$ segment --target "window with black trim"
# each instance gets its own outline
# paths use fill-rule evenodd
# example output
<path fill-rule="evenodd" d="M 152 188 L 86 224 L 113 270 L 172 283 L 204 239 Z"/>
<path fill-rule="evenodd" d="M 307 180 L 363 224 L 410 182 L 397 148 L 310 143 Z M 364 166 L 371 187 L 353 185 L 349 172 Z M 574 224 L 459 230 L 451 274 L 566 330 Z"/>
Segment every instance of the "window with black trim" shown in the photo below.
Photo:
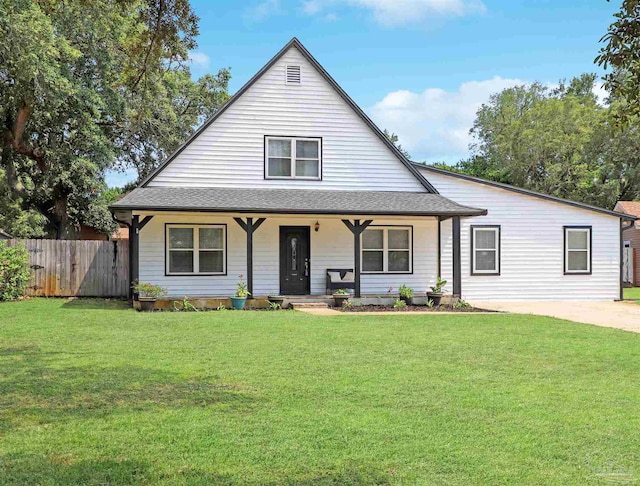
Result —
<path fill-rule="evenodd" d="M 591 274 L 591 269 L 592 230 L 591 226 L 564 226 L 564 274 Z"/>
<path fill-rule="evenodd" d="M 265 177 L 277 179 L 296 179 L 319 180 L 321 176 L 321 138 L 301 138 L 266 136 L 265 141 Z"/>
<path fill-rule="evenodd" d="M 226 225 L 190 225 L 175 224 L 166 226 L 166 275 L 224 275 L 226 271 Z"/>
<path fill-rule="evenodd" d="M 472 275 L 500 275 L 500 226 L 488 226 L 490 225 L 481 226 L 471 225 L 471 263 Z"/>
<path fill-rule="evenodd" d="M 361 261 L 362 273 L 412 273 L 412 228 L 392 226 L 387 227 L 375 226 L 370 226 L 362 232 L 361 241 Z"/>

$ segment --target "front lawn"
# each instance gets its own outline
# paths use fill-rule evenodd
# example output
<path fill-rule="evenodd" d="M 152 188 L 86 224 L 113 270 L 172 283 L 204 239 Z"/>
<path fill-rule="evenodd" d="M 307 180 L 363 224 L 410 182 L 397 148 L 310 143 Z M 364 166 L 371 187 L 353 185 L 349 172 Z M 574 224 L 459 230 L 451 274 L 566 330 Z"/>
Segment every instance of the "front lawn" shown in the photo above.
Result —
<path fill-rule="evenodd" d="M 633 287 L 631 288 L 624 288 L 623 291 L 623 298 L 626 300 L 640 300 L 640 287 Z"/>
<path fill-rule="evenodd" d="M 472 315 L 312 316 L 295 312 L 136 313 L 122 305 L 87 301 L 35 300 L 0 305 L 0 484 L 247 484 L 251 485 L 490 484 L 596 484 L 613 479 L 640 480 L 640 335 L 541 317 L 501 315 Z"/>

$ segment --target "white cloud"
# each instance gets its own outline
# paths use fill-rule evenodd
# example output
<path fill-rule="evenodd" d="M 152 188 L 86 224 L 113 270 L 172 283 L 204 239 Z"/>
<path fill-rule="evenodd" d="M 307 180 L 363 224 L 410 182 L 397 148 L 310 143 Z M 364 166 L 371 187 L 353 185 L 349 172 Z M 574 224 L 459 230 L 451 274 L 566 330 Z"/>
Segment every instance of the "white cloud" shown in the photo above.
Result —
<path fill-rule="evenodd" d="M 210 59 L 208 55 L 202 52 L 194 51 L 189 53 L 189 58 L 190 62 L 195 66 L 199 66 L 200 67 L 205 68 L 209 67 Z"/>
<path fill-rule="evenodd" d="M 272 16 L 281 13 L 281 7 L 280 0 L 263 0 L 263 1 L 246 8 L 245 8 L 243 16 L 246 21 L 257 22 L 263 21 Z"/>
<path fill-rule="evenodd" d="M 387 27 L 393 27 L 403 25 L 420 23 L 434 17 L 455 16 L 461 16 L 485 12 L 486 8 L 481 0 L 304 0 L 303 5 L 303 11 L 310 15 L 316 15 L 330 8 L 335 9 L 348 7 L 363 8 L 371 11 L 376 22 Z"/>
<path fill-rule="evenodd" d="M 523 80 L 496 77 L 482 81 L 471 81 L 463 83 L 456 91 L 447 91 L 437 88 L 429 88 L 420 93 L 404 90 L 389 93 L 368 111 L 377 125 L 396 133 L 402 146 L 410 152 L 414 160 L 418 160 L 455 162 L 468 154 L 468 146 L 472 139 L 468 132 L 474 121 L 476 113 L 482 103 L 487 102 L 491 94 L 513 86 L 525 84 Z"/>

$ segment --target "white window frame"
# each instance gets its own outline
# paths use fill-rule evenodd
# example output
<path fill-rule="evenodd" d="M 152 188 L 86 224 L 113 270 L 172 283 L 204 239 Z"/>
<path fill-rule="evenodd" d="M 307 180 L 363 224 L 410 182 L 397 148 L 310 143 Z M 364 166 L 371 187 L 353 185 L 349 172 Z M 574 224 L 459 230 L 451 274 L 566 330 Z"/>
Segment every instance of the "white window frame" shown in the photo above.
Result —
<path fill-rule="evenodd" d="M 370 225 L 362 232 L 360 240 L 360 268 L 363 269 L 363 254 L 367 251 L 383 251 L 383 267 L 382 271 L 367 271 L 361 270 L 361 274 L 413 274 L 413 226 L 386 226 Z M 388 270 L 388 255 L 390 251 L 408 251 L 409 257 L 409 270 L 392 271 Z M 409 246 L 408 250 L 404 249 L 390 249 L 388 246 L 388 230 L 407 230 Z M 368 230 L 383 230 L 383 249 L 363 249 L 363 234 Z"/>
<path fill-rule="evenodd" d="M 564 232 L 564 275 L 590 275 L 592 272 L 592 226 L 564 226 L 563 230 Z M 570 252 L 584 252 L 587 256 L 587 270 L 573 270 L 569 269 L 569 256 Z M 569 249 L 569 232 L 581 232 L 587 234 L 587 245 L 586 249 Z"/>
<path fill-rule="evenodd" d="M 265 136 L 265 145 L 264 149 L 265 163 L 265 179 L 278 179 L 289 180 L 293 179 L 300 180 L 322 180 L 322 138 L 303 137 Z M 291 176 L 273 176 L 269 175 L 269 158 L 290 159 L 291 168 Z M 285 140 L 290 142 L 291 146 L 291 157 L 270 157 L 269 152 L 269 140 Z M 318 146 L 318 158 L 296 158 L 296 141 L 303 141 L 316 142 Z M 296 176 L 296 160 L 305 161 L 317 161 L 318 165 L 318 176 Z"/>
<path fill-rule="evenodd" d="M 185 224 L 173 223 L 165 225 L 165 275 L 170 276 L 206 276 L 227 275 L 227 224 Z M 222 272 L 199 272 L 199 259 L 200 251 L 222 251 L 222 257 L 223 267 Z M 170 272 L 170 255 L 171 251 L 193 251 L 193 272 Z M 199 244 L 199 232 L 201 228 L 218 228 L 222 229 L 222 248 L 216 249 L 200 249 Z M 170 249 L 170 231 L 172 228 L 193 229 L 194 248 L 180 248 Z"/>
<path fill-rule="evenodd" d="M 500 275 L 501 243 L 501 227 L 498 225 L 471 225 L 471 256 L 472 264 L 471 275 Z M 495 251 L 495 268 L 488 270 L 480 270 L 476 268 L 477 258 L 476 253 L 479 251 Z M 478 249 L 476 243 L 476 231 L 492 231 L 494 234 L 495 240 L 495 249 Z"/>

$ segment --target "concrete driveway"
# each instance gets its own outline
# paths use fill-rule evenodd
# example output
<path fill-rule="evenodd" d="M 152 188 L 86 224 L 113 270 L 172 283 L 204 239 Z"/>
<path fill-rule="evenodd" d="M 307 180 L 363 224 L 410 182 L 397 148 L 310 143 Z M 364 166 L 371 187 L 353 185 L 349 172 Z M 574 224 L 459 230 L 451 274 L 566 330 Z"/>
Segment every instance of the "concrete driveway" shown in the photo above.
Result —
<path fill-rule="evenodd" d="M 640 333 L 640 305 L 632 301 L 614 302 L 556 301 L 497 301 L 493 302 L 485 301 L 471 301 L 471 305 L 484 309 L 515 313 L 547 316 L 600 326 L 616 328 L 628 331 Z"/>

